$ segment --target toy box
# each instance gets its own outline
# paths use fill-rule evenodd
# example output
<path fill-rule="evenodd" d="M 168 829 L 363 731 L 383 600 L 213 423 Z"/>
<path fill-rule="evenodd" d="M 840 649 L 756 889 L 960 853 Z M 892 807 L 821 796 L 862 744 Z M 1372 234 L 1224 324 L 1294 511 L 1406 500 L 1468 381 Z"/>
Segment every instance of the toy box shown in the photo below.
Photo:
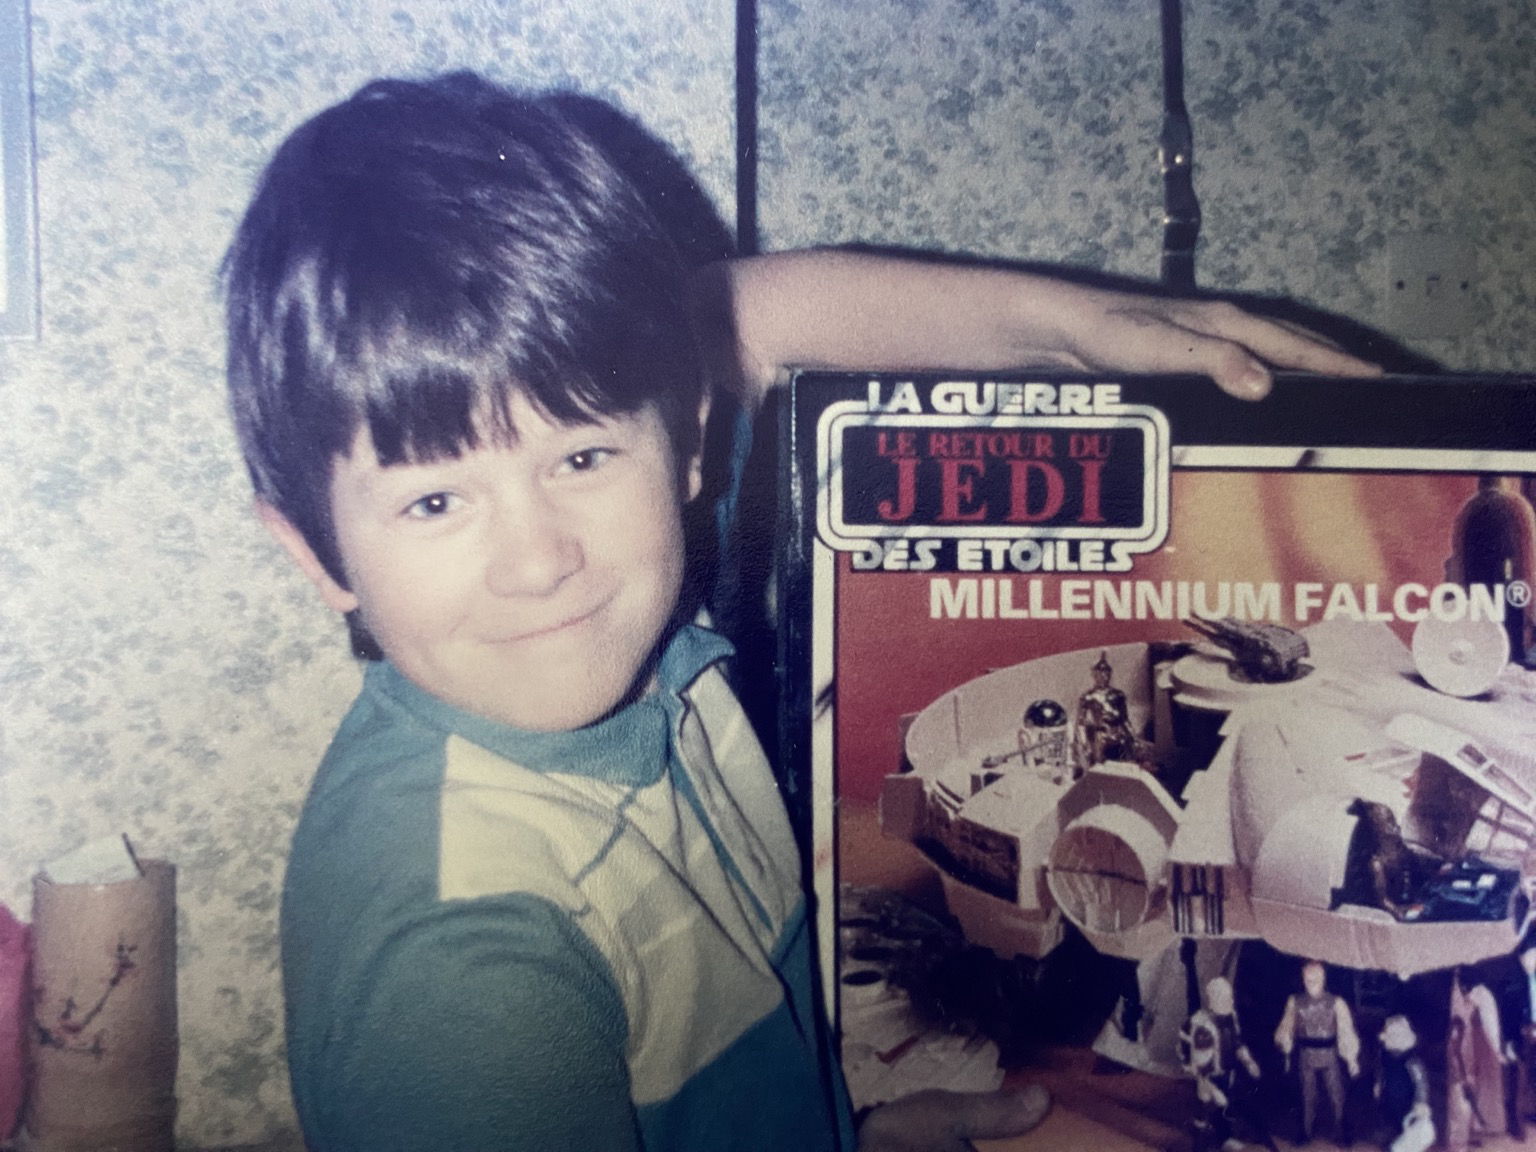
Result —
<path fill-rule="evenodd" d="M 782 414 L 780 738 L 799 812 L 811 829 L 827 997 L 858 1106 L 930 1086 L 983 1091 L 1009 1078 L 1045 1080 L 1059 1105 L 1040 1147 L 1177 1147 L 1316 1140 L 1469 1146 L 1524 1141 L 1535 981 L 1521 965 L 1536 874 L 1536 608 L 1529 603 L 1536 570 L 1536 377 L 1452 377 L 1345 380 L 1282 375 L 1266 402 L 1235 401 L 1195 378 L 803 374 L 795 378 Z M 1303 962 L 1320 961 L 1327 989 L 1308 999 Z M 1307 1012 L 1325 1001 L 1338 1019 L 1307 1032 Z"/>

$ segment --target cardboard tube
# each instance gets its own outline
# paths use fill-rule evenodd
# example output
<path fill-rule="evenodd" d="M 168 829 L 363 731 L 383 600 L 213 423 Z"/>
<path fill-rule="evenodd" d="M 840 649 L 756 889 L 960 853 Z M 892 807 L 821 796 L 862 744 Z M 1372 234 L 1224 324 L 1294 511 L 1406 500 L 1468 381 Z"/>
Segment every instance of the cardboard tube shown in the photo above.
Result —
<path fill-rule="evenodd" d="M 38 1152 L 169 1152 L 173 1149 L 174 1087 L 178 1054 L 175 931 L 175 869 L 164 861 L 141 861 L 142 877 L 111 884 L 57 884 L 40 875 L 33 880 L 34 979 L 35 995 L 31 1044 L 33 1079 L 26 1112 L 26 1127 Z"/>

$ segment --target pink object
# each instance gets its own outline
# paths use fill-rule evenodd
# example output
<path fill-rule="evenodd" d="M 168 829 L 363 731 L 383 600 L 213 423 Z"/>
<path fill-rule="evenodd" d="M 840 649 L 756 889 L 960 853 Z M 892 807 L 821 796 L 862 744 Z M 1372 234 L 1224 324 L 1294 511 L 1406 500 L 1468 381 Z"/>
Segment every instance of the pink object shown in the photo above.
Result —
<path fill-rule="evenodd" d="M 30 1013 L 30 931 L 4 905 L 0 905 L 0 1141 L 9 1138 L 17 1127 L 25 1095 L 27 1076 L 28 1025 Z"/>

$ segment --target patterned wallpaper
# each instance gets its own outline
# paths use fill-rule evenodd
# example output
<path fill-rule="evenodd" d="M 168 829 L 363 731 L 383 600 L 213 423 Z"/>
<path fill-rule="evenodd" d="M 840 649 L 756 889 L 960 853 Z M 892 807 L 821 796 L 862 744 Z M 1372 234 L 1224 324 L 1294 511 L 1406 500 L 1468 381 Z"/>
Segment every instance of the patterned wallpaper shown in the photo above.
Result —
<path fill-rule="evenodd" d="M 467 65 L 527 85 L 571 85 L 612 98 L 677 144 L 722 204 L 732 185 L 732 12 L 717 0 L 468 0 L 265 0 L 258 4 L 210 4 L 194 0 L 31 0 L 42 271 L 42 338 L 35 343 L 0 343 L 0 737 L 0 900 L 28 916 L 29 879 L 39 860 L 121 829 L 145 855 L 173 858 L 180 870 L 181 1139 L 207 1145 L 253 1142 L 293 1127 L 282 1050 L 276 911 L 287 845 L 307 781 L 359 679 L 338 626 L 260 532 L 224 408 L 216 268 L 264 158 L 296 122 L 378 74 L 423 73 Z"/>
<path fill-rule="evenodd" d="M 180 866 L 181 1139 L 214 1146 L 279 1136 L 293 1125 L 282 1058 L 275 910 L 288 838 L 310 772 L 358 681 L 336 626 L 260 533 L 223 409 L 215 268 L 262 159 L 295 122 L 374 75 L 470 66 L 530 84 L 567 83 L 616 100 L 674 144 L 721 206 L 731 190 L 732 9 L 724 0 L 268 0 L 249 6 L 176 0 L 32 0 L 44 316 L 39 342 L 0 344 L 0 800 L 0 900 L 25 914 L 36 861 L 118 830 Z M 1148 279 L 1156 274 L 1161 204 L 1154 149 L 1159 99 L 1156 5 L 1093 0 L 761 0 L 764 247 L 857 240 L 1075 265 Z M 1189 0 L 1186 38 L 1200 192 L 1207 214 L 1198 275 L 1206 287 L 1291 296 L 1371 325 L 1384 323 L 1384 238 L 1399 231 L 1456 230 L 1476 245 L 1480 322 L 1468 338 L 1420 345 L 1455 367 L 1530 367 L 1536 192 L 1536 57 L 1530 0 L 1299 0 L 1287 6 Z"/>
<path fill-rule="evenodd" d="M 1536 27 L 1531 0 L 1300 0 L 1280 5 L 1234 0 L 1185 0 L 1186 94 L 1195 132 L 1196 186 L 1205 213 L 1196 276 L 1204 288 L 1290 297 L 1369 326 L 1388 329 L 1386 239 L 1398 233 L 1445 232 L 1464 237 L 1476 253 L 1476 325 L 1464 338 L 1408 343 L 1451 368 L 1508 370 L 1536 364 L 1530 317 L 1536 292 Z M 764 235 L 768 248 L 856 239 L 1024 260 L 1060 261 L 1148 280 L 1158 275 L 1162 189 L 1156 154 L 1162 100 L 1159 7 L 1153 0 L 845 0 L 840 4 L 763 0 Z"/>

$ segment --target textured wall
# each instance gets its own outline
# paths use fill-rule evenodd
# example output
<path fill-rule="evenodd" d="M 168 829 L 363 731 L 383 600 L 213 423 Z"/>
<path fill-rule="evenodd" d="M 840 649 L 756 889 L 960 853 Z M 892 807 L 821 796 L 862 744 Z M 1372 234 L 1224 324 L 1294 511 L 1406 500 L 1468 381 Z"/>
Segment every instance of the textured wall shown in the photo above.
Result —
<path fill-rule="evenodd" d="M 1477 328 L 1464 339 L 1414 342 L 1415 349 L 1454 368 L 1529 369 L 1536 360 L 1530 317 L 1536 292 L 1536 34 L 1531 0 L 1304 0 L 1278 5 L 1235 0 L 1185 0 L 1186 90 L 1196 138 L 1196 187 L 1206 213 L 1196 271 L 1202 287 L 1287 296 L 1377 327 L 1387 327 L 1386 237 L 1398 232 L 1448 231 L 1470 239 L 1478 258 Z M 1058 260 L 1153 280 L 1158 272 L 1162 191 L 1155 151 L 1162 100 L 1158 5 L 1152 0 L 850 0 L 840 4 L 763 0 L 763 220 L 767 247 L 859 239 L 1029 260 Z"/>
<path fill-rule="evenodd" d="M 193 0 L 32 0 L 43 320 L 39 342 L 0 344 L 0 755 L 0 899 L 27 916 L 35 863 L 93 837 L 126 830 L 144 853 L 172 858 L 180 867 L 181 1136 L 206 1145 L 252 1141 L 292 1125 L 282 1059 L 276 909 L 286 847 L 307 780 L 358 680 L 338 629 L 258 530 L 225 413 L 215 269 L 263 159 L 293 124 L 375 75 L 471 67 L 530 84 L 567 83 L 613 97 L 677 143 L 723 204 L 732 175 L 732 13 L 720 0 L 441 3 L 436 0 L 266 0 L 259 4 L 211 4 Z"/>
<path fill-rule="evenodd" d="M 533 0 L 269 0 L 248 6 L 177 0 L 33 0 L 44 317 L 40 342 L 0 345 L 0 888 L 0 899 L 25 912 L 34 862 L 116 829 L 181 865 L 182 1136 L 206 1144 L 254 1140 L 291 1124 L 281 1057 L 275 906 L 289 833 L 310 772 L 357 680 L 334 625 L 259 533 L 223 410 L 214 269 L 261 160 L 292 124 L 372 75 L 471 66 L 532 83 L 565 82 L 613 96 L 678 145 L 721 204 L 730 188 L 731 10 L 726 0 L 573 0 L 559 7 Z M 1160 102 L 1155 3 L 1123 0 L 763 0 L 763 218 L 766 246 L 861 240 L 1069 263 L 1149 278 L 1157 271 L 1161 193 L 1153 150 Z M 1473 337 L 1423 348 L 1459 367 L 1529 367 L 1536 168 L 1536 65 L 1529 0 L 1394 0 L 1256 5 L 1238 0 L 1188 0 L 1188 72 L 1206 229 L 1198 272 L 1205 286 L 1292 295 L 1369 323 L 1383 319 L 1385 235 L 1406 229 L 1459 228 L 1479 249 L 1482 321 Z"/>

